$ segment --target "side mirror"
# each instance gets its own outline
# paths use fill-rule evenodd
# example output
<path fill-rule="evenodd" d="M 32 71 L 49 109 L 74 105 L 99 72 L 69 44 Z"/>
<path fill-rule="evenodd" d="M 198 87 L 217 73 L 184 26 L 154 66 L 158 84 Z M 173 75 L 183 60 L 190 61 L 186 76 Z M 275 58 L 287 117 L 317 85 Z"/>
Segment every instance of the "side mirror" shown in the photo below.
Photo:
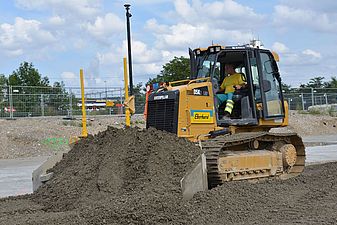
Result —
<path fill-rule="evenodd" d="M 262 83 L 263 88 L 264 92 L 267 92 L 271 90 L 271 82 L 268 80 L 263 80 Z"/>
<path fill-rule="evenodd" d="M 264 66 L 266 73 L 270 74 L 273 73 L 273 66 L 271 60 L 269 60 L 265 62 L 264 65 Z"/>

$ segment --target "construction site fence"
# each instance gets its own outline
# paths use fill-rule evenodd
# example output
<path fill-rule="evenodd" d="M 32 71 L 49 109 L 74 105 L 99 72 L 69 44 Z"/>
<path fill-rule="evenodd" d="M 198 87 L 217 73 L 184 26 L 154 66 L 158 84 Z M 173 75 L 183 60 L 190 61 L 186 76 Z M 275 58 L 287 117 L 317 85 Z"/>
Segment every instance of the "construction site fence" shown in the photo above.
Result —
<path fill-rule="evenodd" d="M 74 117 L 82 114 L 81 107 L 81 91 L 79 87 L 52 87 L 20 86 L 0 86 L 0 118 L 30 117 L 43 116 L 59 116 Z M 123 105 L 124 101 L 124 89 L 120 87 L 89 87 L 85 89 L 85 100 L 87 115 L 120 115 L 124 114 L 125 110 Z M 284 99 L 288 102 L 289 110 L 308 110 L 309 106 L 332 104 L 337 104 L 337 88 L 293 88 L 283 92 Z M 141 93 L 135 96 L 135 107 L 137 115 L 144 113 L 145 99 L 145 94 Z M 107 102 L 113 102 L 113 106 L 108 106 Z"/>
<path fill-rule="evenodd" d="M 26 86 L 0 86 L 0 118 L 34 117 L 41 116 L 63 116 L 71 118 L 73 117 L 82 115 L 82 110 L 81 91 L 80 87 L 48 87 Z M 101 115 L 121 115 L 125 113 L 124 102 L 124 89 L 120 87 L 89 87 L 85 89 L 85 101 L 87 114 L 88 116 Z M 136 113 L 141 114 L 144 112 L 145 98 L 145 94 L 139 93 L 141 94 L 135 95 L 136 100 L 135 107 Z"/>
<path fill-rule="evenodd" d="M 288 105 L 290 110 L 301 110 L 306 111 L 308 110 L 310 106 L 325 105 L 337 104 L 337 88 L 292 88 L 292 89 L 284 91 L 283 94 L 284 98 L 288 103 Z"/>

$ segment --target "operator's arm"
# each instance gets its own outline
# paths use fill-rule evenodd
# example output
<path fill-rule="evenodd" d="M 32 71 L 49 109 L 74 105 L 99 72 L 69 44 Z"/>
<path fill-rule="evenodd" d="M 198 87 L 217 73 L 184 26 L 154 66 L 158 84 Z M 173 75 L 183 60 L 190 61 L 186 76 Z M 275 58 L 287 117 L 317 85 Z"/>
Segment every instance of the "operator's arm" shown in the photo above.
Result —
<path fill-rule="evenodd" d="M 216 92 L 219 93 L 224 93 L 226 87 L 225 86 L 225 80 L 223 80 L 222 84 L 220 86 L 218 91 Z"/>
<path fill-rule="evenodd" d="M 246 80 L 243 74 L 238 74 L 237 79 L 236 85 L 234 85 L 235 89 L 240 89 L 246 85 Z"/>

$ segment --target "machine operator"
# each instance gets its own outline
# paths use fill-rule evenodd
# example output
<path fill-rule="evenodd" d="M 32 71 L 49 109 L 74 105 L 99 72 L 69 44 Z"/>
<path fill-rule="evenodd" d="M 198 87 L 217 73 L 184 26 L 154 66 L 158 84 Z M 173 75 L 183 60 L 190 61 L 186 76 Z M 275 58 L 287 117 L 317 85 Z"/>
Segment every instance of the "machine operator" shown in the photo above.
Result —
<path fill-rule="evenodd" d="M 242 86 L 245 85 L 246 81 L 244 75 L 240 73 L 236 73 L 234 64 L 226 64 L 225 67 L 225 72 L 229 74 L 225 77 L 221 85 L 219 90 L 216 95 L 218 100 L 218 106 L 219 106 L 226 101 L 226 104 L 224 118 L 229 118 L 232 112 L 234 105 L 234 103 L 232 99 L 234 93 L 236 89 L 241 89 Z"/>

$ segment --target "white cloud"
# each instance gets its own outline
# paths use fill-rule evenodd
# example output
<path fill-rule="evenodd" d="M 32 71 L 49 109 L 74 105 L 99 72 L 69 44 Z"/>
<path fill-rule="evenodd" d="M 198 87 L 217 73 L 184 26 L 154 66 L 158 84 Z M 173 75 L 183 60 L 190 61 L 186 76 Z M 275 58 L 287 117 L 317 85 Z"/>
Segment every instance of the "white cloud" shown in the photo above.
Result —
<path fill-rule="evenodd" d="M 68 80 L 77 79 L 78 77 L 72 72 L 68 72 L 66 71 L 61 73 L 61 78 L 64 79 Z"/>
<path fill-rule="evenodd" d="M 147 20 L 144 27 L 155 36 L 155 41 L 150 44 L 135 38 L 132 43 L 132 55 L 135 79 L 142 77 L 144 78 L 158 74 L 162 68 L 162 65 L 171 60 L 175 56 L 188 56 L 188 47 L 198 47 L 209 46 L 213 42 L 225 45 L 226 44 L 248 43 L 253 37 L 252 30 L 263 22 L 264 16 L 255 13 L 253 9 L 239 4 L 231 0 L 225 0 L 221 2 L 205 3 L 195 0 L 190 5 L 189 1 L 174 1 L 175 7 L 175 18 L 180 22 L 170 25 L 160 23 L 154 18 Z M 127 55 L 126 43 L 125 41 L 120 45 L 114 43 L 109 50 L 99 51 L 96 56 L 102 67 L 114 67 L 117 65 L 122 65 L 122 57 Z M 112 20 L 100 16 L 94 23 L 91 23 L 88 30 L 97 37 L 105 35 L 105 28 L 104 21 L 108 22 Z M 220 13 L 221 9 L 228 13 L 224 13 Z M 241 22 L 248 19 L 248 22 L 243 23 Z M 124 22 L 121 22 L 122 26 L 124 27 Z M 246 28 L 250 26 L 251 30 Z M 146 34 L 151 36 L 151 33 Z M 121 73 L 121 68 L 118 73 Z"/>
<path fill-rule="evenodd" d="M 124 32 L 124 21 L 116 15 L 112 13 L 108 13 L 103 17 L 100 16 L 96 17 L 96 19 L 94 23 L 88 23 L 86 27 L 89 33 L 93 36 L 99 40 L 106 40 L 111 39 L 111 35 L 114 34 L 120 34 L 123 30 Z"/>
<path fill-rule="evenodd" d="M 52 16 L 54 17 L 50 17 L 48 20 L 48 22 L 52 25 L 58 26 L 61 25 L 65 24 L 65 19 L 60 17 L 61 16 Z"/>
<path fill-rule="evenodd" d="M 17 49 L 15 50 L 5 50 L 5 53 L 8 55 L 6 56 L 15 57 L 23 55 L 24 51 L 23 53 L 23 49 Z"/>
<path fill-rule="evenodd" d="M 189 4 L 187 0 L 175 0 L 174 3 L 177 14 L 186 20 L 187 21 L 191 21 L 195 20 L 198 16 L 196 10 Z"/>
<path fill-rule="evenodd" d="M 146 22 L 145 28 L 153 32 L 158 33 L 167 33 L 169 29 L 169 26 L 160 24 L 159 25 L 156 19 L 153 18 L 147 21 Z"/>
<path fill-rule="evenodd" d="M 155 49 L 154 46 L 150 49 L 144 42 L 135 40 L 131 42 L 132 48 L 132 59 L 134 64 L 144 64 L 161 62 L 162 58 L 160 50 Z M 111 47 L 109 51 L 97 53 L 97 57 L 100 63 L 104 65 L 114 63 L 121 63 L 123 59 L 123 57 L 127 55 L 127 42 L 124 40 L 121 46 L 117 47 L 113 45 Z"/>
<path fill-rule="evenodd" d="M 148 47 L 144 42 L 138 41 L 133 41 L 132 44 L 133 54 L 134 62 L 137 63 L 148 63 L 161 61 L 160 55 L 161 56 L 159 51 L 155 49 L 154 48 L 150 49 Z M 126 46 L 126 42 L 124 42 L 123 45 Z"/>
<path fill-rule="evenodd" d="M 101 1 L 99 0 L 16 0 L 16 6 L 28 10 L 47 10 L 51 9 L 55 12 L 60 15 L 68 14 L 70 16 L 74 14 L 82 16 L 91 16 L 95 15 L 100 11 L 101 7 Z"/>
<path fill-rule="evenodd" d="M 131 1 L 127 1 L 132 5 L 150 5 L 159 4 L 168 3 L 172 1 L 173 0 L 141 0 L 143 1 L 135 0 L 129 0 Z"/>
<path fill-rule="evenodd" d="M 307 9 L 318 12 L 333 13 L 335 13 L 337 8 L 337 1 L 335 0 L 324 0 L 323 2 L 315 0 L 282 0 L 280 1 L 282 5 L 286 5 L 295 8 Z"/>
<path fill-rule="evenodd" d="M 138 72 L 138 74 L 143 75 L 145 75 L 145 77 L 150 77 L 150 75 L 159 74 L 159 73 L 162 68 L 163 67 L 159 64 L 153 63 L 148 63 L 146 64 L 137 64 L 133 67 L 135 68 L 134 71 L 142 71 L 141 72 L 141 74 Z"/>
<path fill-rule="evenodd" d="M 187 50 L 188 47 L 198 47 L 209 46 L 212 42 L 222 44 L 224 45 L 229 43 L 233 44 L 242 43 L 247 43 L 253 38 L 253 34 L 250 32 L 244 32 L 236 30 L 217 29 L 213 29 L 206 24 L 200 24 L 199 26 L 195 26 L 190 24 L 183 23 L 179 23 L 170 27 L 167 33 L 156 33 L 157 39 L 157 47 L 164 50 L 169 50 L 173 51 L 180 50 Z"/>
<path fill-rule="evenodd" d="M 315 58 L 321 58 L 321 53 L 315 51 L 310 49 L 305 49 L 307 50 L 302 51 L 302 54 L 314 57 Z"/>
<path fill-rule="evenodd" d="M 324 12 L 315 11 L 311 9 L 303 8 L 295 8 L 290 6 L 284 5 L 278 5 L 274 7 L 275 12 L 274 19 L 274 23 L 275 25 L 284 29 L 295 26 L 300 28 L 305 27 L 316 31 L 331 32 L 336 32 L 337 28 L 337 14 L 333 13 L 329 14 Z"/>
<path fill-rule="evenodd" d="M 69 71 L 65 71 L 63 72 L 62 72 L 60 76 L 66 86 L 78 86 L 80 83 L 79 79 L 79 75 L 77 75 L 74 73 Z"/>
<path fill-rule="evenodd" d="M 84 40 L 80 38 L 78 38 L 74 43 L 74 44 L 73 46 L 77 49 L 83 49 L 87 46 L 87 42 Z"/>
<path fill-rule="evenodd" d="M 289 48 L 284 44 L 279 42 L 275 42 L 272 46 L 272 50 L 276 51 L 278 53 L 285 53 L 289 51 Z"/>
<path fill-rule="evenodd" d="M 259 14 L 255 13 L 253 9 L 249 7 L 240 4 L 232 0 L 215 1 L 210 3 L 203 3 L 198 0 L 194 0 L 190 5 L 188 0 L 175 0 L 174 2 L 176 11 L 179 16 L 186 22 L 192 24 L 196 26 L 202 23 L 206 23 L 213 28 L 218 28 L 229 29 L 227 28 L 238 30 L 254 29 L 258 27 L 262 24 L 264 20 L 264 16 Z"/>
<path fill-rule="evenodd" d="M 179 56 L 189 57 L 189 55 L 187 49 L 184 51 L 168 51 L 164 50 L 161 52 L 162 56 L 163 62 L 165 62 L 165 63 L 170 61 L 171 60 L 176 56 L 181 57 Z"/>
<path fill-rule="evenodd" d="M 30 54 L 29 50 L 40 50 L 54 43 L 56 39 L 52 33 L 48 31 L 41 28 L 41 23 L 36 20 L 26 20 L 20 17 L 17 17 L 13 25 L 6 23 L 0 24 L 0 49 L 8 53 L 8 55 L 20 55 L 25 53 Z"/>
<path fill-rule="evenodd" d="M 291 67 L 298 67 L 298 71 L 301 68 L 297 66 L 307 66 L 316 65 L 320 63 L 321 61 L 321 57 L 320 53 L 315 52 L 311 50 L 308 49 L 301 52 L 286 52 L 288 53 L 281 54 L 280 61 L 284 66 Z"/>
<path fill-rule="evenodd" d="M 174 0 L 175 13 L 169 12 L 173 16 L 180 22 L 172 25 L 159 24 L 156 19 L 151 19 L 146 22 L 146 28 L 153 32 L 156 37 L 156 47 L 162 51 L 187 51 L 187 47 L 198 47 L 209 46 L 211 43 L 228 44 L 248 43 L 254 37 L 253 33 L 264 21 L 265 16 L 255 13 L 252 8 L 242 5 L 232 0 L 215 1 L 210 3 L 206 3 L 199 0 L 187 1 L 189 0 Z"/>

